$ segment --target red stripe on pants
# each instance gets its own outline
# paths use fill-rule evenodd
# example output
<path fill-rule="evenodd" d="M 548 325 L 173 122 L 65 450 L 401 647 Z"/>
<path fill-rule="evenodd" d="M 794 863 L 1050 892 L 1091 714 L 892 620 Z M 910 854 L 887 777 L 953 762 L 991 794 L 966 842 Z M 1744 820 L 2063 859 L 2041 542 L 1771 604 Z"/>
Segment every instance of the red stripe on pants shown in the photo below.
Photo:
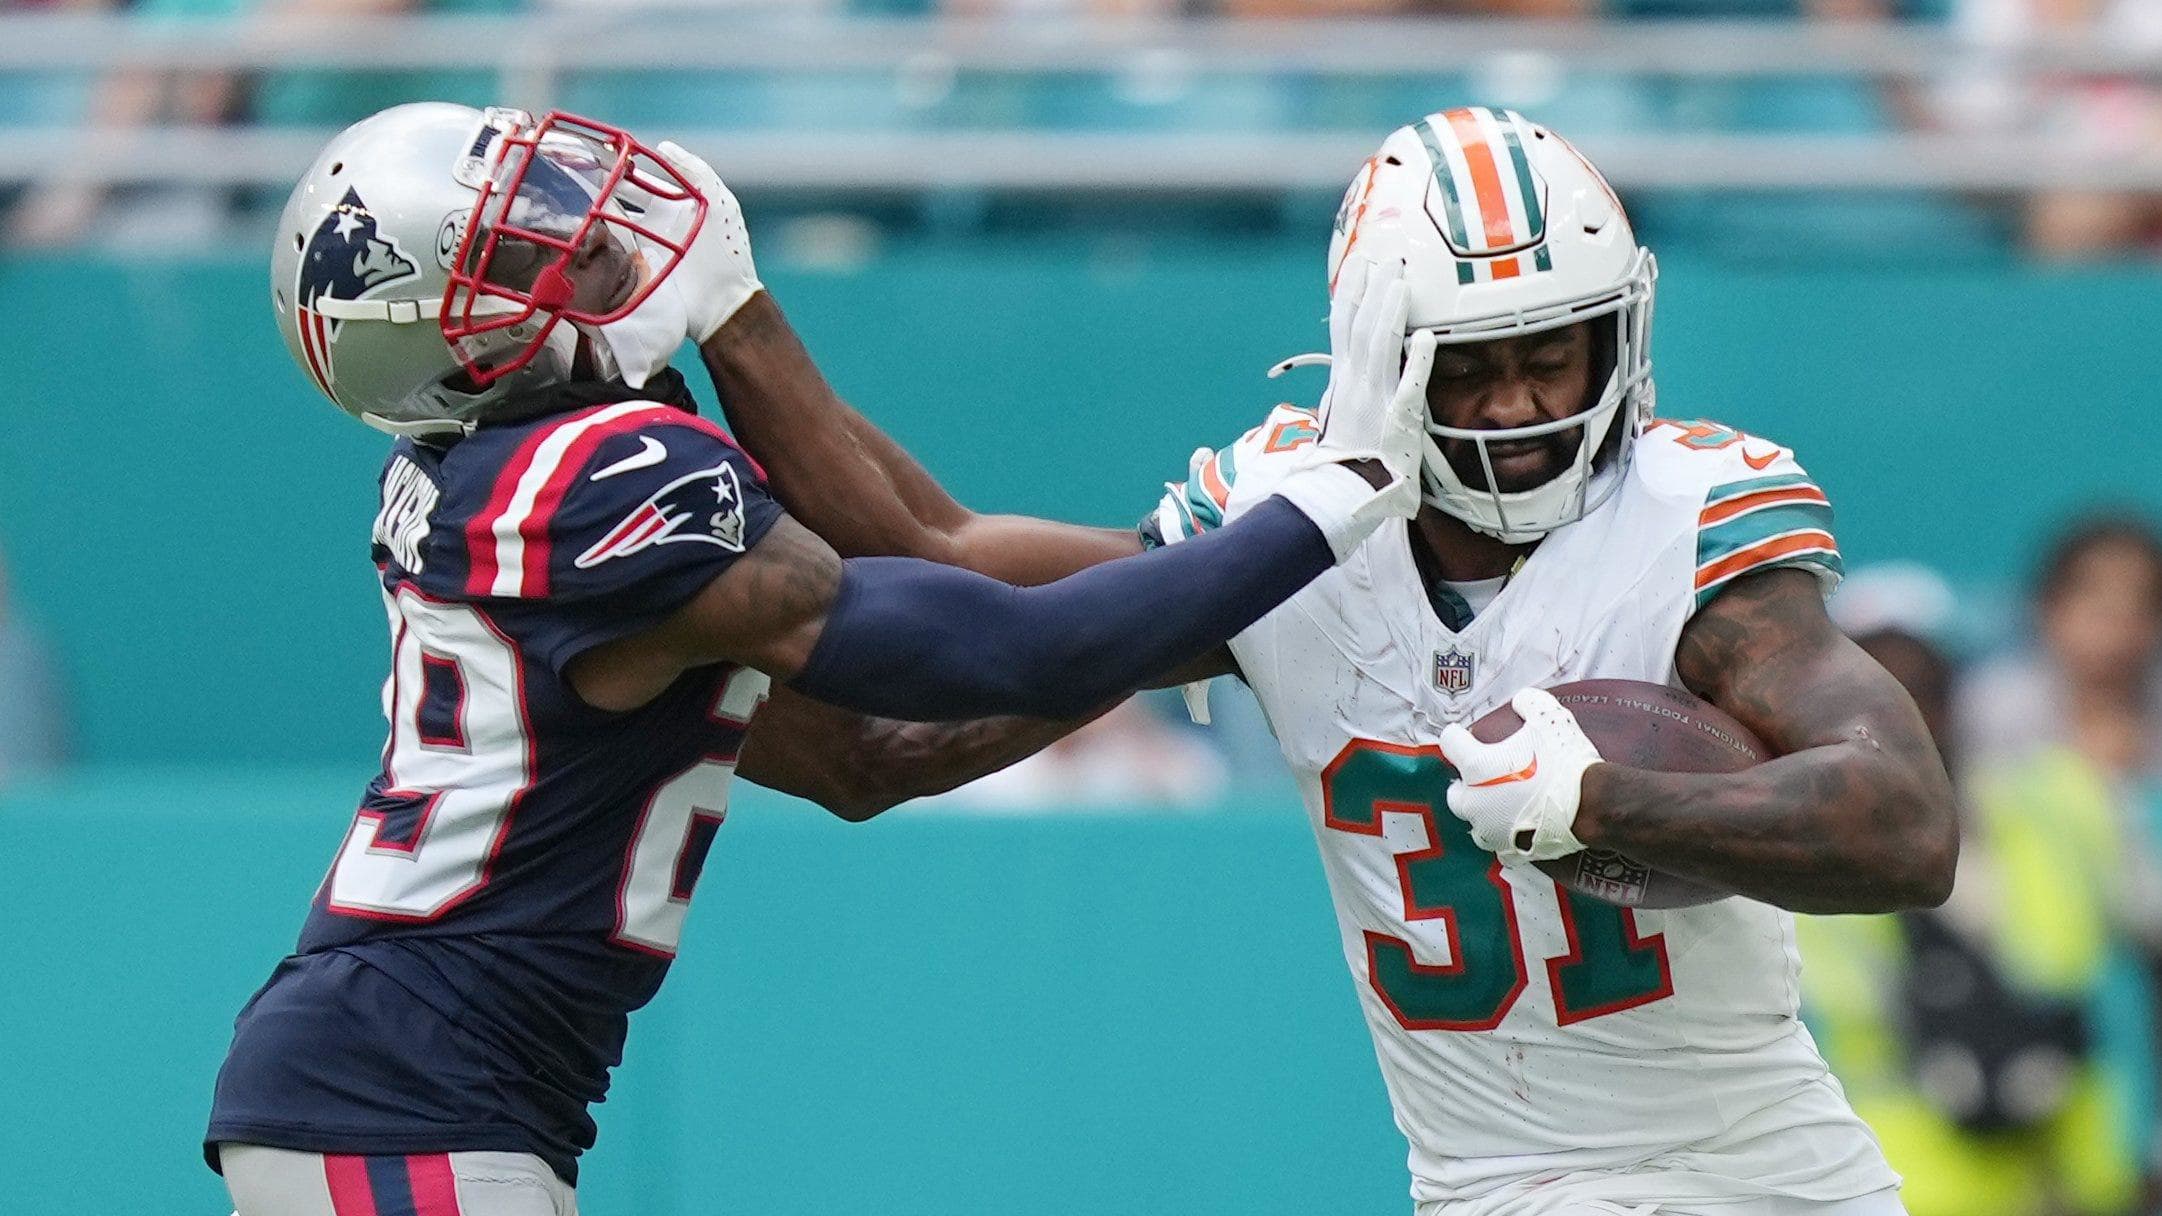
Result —
<path fill-rule="evenodd" d="M 372 1187 L 367 1176 L 365 1157 L 354 1155 L 325 1154 L 323 1160 L 334 1216 L 378 1216 Z"/>
<path fill-rule="evenodd" d="M 416 1216 L 460 1216 L 455 1178 L 448 1154 L 410 1155 L 406 1160 Z"/>

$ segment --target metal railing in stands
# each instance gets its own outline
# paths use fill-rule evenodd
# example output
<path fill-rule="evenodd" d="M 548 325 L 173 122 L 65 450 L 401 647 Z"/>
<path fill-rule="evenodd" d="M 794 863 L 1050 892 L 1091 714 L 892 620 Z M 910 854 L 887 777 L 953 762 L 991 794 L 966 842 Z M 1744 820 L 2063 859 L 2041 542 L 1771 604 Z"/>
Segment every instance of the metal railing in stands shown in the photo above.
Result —
<path fill-rule="evenodd" d="M 881 18 L 682 2 L 644 6 L 622 0 L 564 0 L 527 15 L 156 20 L 104 13 L 0 13 L 0 73 L 476 68 L 498 72 L 502 101 L 545 110 L 570 73 L 642 69 L 854 72 L 1173 72 L 1197 79 L 1227 74 L 1349 78 L 1526 67 L 1671 78 L 1851 77 L 1916 85 L 1984 71 L 2014 81 L 2067 75 L 2162 80 L 2162 43 L 2057 36 L 2006 46 L 1967 42 L 1943 27 L 1715 21 L 1535 22 L 1412 20 L 1325 21 Z M 702 130 L 690 114 L 677 133 L 745 186 L 875 194 L 948 188 L 1014 191 L 1249 192 L 1334 189 L 1374 143 L 1378 130 L 1227 133 L 1026 129 L 834 132 Z M 2162 148 L 2120 149 L 2082 140 L 1891 133 L 1836 135 L 1639 133 L 1577 140 L 1623 187 L 1717 189 L 2162 189 Z M 0 128 L 0 183 L 48 180 L 284 185 L 331 133 L 308 128 L 154 128 L 114 131 Z"/>

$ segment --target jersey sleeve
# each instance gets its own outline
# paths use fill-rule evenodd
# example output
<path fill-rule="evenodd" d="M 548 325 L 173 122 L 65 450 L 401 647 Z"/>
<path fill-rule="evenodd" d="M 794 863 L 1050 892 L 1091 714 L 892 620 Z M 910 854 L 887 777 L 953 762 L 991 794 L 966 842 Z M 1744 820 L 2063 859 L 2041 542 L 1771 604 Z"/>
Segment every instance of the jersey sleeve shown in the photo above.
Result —
<path fill-rule="evenodd" d="M 530 638 L 558 669 L 583 649 L 651 627 L 673 612 L 760 542 L 784 513 L 767 491 L 762 470 L 713 423 L 670 407 L 632 403 L 587 415 L 535 435 L 498 474 L 488 504 L 466 522 L 464 539 L 469 559 L 465 591 L 471 598 L 493 600 L 506 617 L 527 623 Z"/>
<path fill-rule="evenodd" d="M 1693 585 L 1694 609 L 1700 610 L 1736 580 L 1751 573 L 1782 567 L 1800 568 L 1816 576 L 1828 597 L 1844 574 L 1829 498 L 1789 450 L 1773 441 L 1710 423 L 1662 422 L 1645 435 L 1649 458 L 1687 481 L 1696 512 Z"/>
<path fill-rule="evenodd" d="M 1284 454 L 1311 444 L 1319 437 L 1319 423 L 1314 409 L 1281 403 L 1259 424 L 1222 449 L 1198 448 L 1190 462 L 1186 481 L 1166 483 L 1163 497 L 1141 522 L 1139 530 L 1145 547 L 1173 543 L 1222 526 L 1237 510 L 1268 495 L 1257 492 Z"/>

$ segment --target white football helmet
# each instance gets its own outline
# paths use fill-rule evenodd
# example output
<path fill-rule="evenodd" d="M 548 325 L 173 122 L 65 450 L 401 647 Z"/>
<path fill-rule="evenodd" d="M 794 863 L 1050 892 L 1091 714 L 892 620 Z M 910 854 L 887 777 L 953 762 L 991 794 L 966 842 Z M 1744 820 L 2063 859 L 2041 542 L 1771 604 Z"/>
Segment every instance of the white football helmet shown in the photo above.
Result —
<path fill-rule="evenodd" d="M 1442 344 L 1474 343 L 1544 331 L 1604 317 L 1613 328 L 1594 348 L 1612 359 L 1606 378 L 1579 414 L 1533 426 L 1496 430 L 1454 428 L 1428 420 L 1422 487 L 1426 502 L 1482 532 L 1516 544 L 1533 540 L 1588 513 L 1617 488 L 1654 403 L 1648 347 L 1656 266 L 1650 252 L 1638 245 L 1620 203 L 1600 173 L 1562 138 L 1510 111 L 1473 107 L 1432 114 L 1391 134 L 1355 177 L 1338 213 L 1326 267 L 1332 294 L 1345 258 L 1355 249 L 1376 259 L 1402 258 L 1411 302 L 1407 333 L 1428 330 Z M 1516 492 L 1498 492 L 1487 444 L 1570 432 L 1581 432 L 1572 465 L 1543 485 Z M 1459 440 L 1477 454 L 1484 477 L 1468 479 L 1451 464 L 1441 445 Z"/>
<path fill-rule="evenodd" d="M 507 398 L 581 375 L 613 376 L 613 358 L 600 328 L 629 315 L 678 264 L 706 215 L 706 200 L 674 168 L 622 130 L 555 112 L 538 119 L 522 111 L 419 102 L 393 107 L 350 127 L 327 145 L 289 197 L 273 240 L 271 297 L 285 344 L 315 385 L 338 406 L 380 430 L 402 435 L 456 435 L 500 414 Z"/>

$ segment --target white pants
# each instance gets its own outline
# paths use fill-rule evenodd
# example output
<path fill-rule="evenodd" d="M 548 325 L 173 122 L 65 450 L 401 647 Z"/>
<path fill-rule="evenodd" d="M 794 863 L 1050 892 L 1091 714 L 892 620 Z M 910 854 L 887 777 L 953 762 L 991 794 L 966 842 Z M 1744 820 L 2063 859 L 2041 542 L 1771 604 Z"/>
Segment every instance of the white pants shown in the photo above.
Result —
<path fill-rule="evenodd" d="M 369 1156 L 312 1153 L 226 1142 L 220 1146 L 221 1168 L 238 1216 L 576 1216 L 575 1192 L 539 1158 L 529 1154 L 494 1152 Z"/>

